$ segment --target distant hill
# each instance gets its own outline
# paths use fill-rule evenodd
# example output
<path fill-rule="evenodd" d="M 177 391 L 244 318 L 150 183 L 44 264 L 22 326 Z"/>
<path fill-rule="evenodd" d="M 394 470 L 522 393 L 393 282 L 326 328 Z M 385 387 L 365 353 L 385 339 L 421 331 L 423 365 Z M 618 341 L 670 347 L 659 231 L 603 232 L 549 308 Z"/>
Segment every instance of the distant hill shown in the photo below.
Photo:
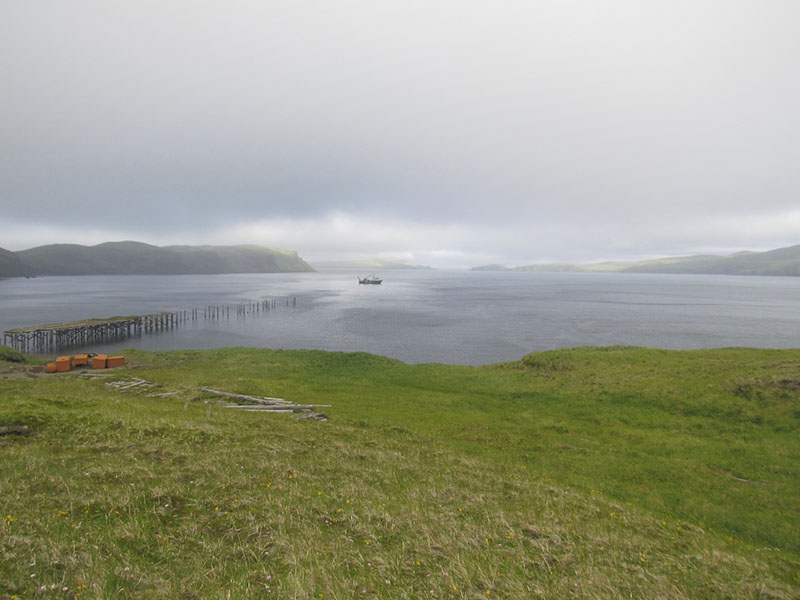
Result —
<path fill-rule="evenodd" d="M 159 247 L 138 242 L 126 241 L 122 242 L 108 242 L 93 246 L 66 244 L 47 245 L 13 253 L 20 261 L 26 274 L 34 275 L 187 274 L 304 272 L 315 270 L 292 251 L 278 250 L 252 245 L 230 246 L 173 246 Z"/>
<path fill-rule="evenodd" d="M 604 263 L 580 264 L 558 263 L 549 263 L 510 267 L 497 264 L 489 264 L 471 268 L 472 271 L 495 271 L 518 272 L 620 272 L 633 265 L 638 265 L 643 263 L 602 262 Z"/>
<path fill-rule="evenodd" d="M 629 272 L 668 273 L 681 273 L 747 275 L 800 276 L 800 245 L 793 246 L 764 252 L 744 252 L 726 256 L 710 256 L 706 255 L 685 257 L 678 257 L 644 262 L 631 265 L 622 270 Z"/>
<path fill-rule="evenodd" d="M 361 260 L 327 261 L 314 263 L 317 268 L 343 269 L 383 270 L 431 270 L 433 267 L 426 266 L 400 261 L 380 259 L 365 259 Z"/>
<path fill-rule="evenodd" d="M 15 277 L 25 275 L 25 268 L 19 256 L 18 256 L 13 252 L 0 248 L 0 277 Z"/>
<path fill-rule="evenodd" d="M 516 271 L 603 272 L 657 273 L 694 274 L 758 275 L 765 276 L 800 276 L 800 245 L 796 245 L 764 252 L 740 252 L 729 256 L 700 255 L 684 257 L 672 257 L 634 262 L 610 262 L 582 265 L 556 264 L 529 265 L 510 268 L 499 265 L 484 265 L 471 270 Z"/>
<path fill-rule="evenodd" d="M 487 264 L 485 265 L 478 266 L 470 268 L 473 271 L 512 271 L 516 268 L 507 267 L 499 264 Z"/>

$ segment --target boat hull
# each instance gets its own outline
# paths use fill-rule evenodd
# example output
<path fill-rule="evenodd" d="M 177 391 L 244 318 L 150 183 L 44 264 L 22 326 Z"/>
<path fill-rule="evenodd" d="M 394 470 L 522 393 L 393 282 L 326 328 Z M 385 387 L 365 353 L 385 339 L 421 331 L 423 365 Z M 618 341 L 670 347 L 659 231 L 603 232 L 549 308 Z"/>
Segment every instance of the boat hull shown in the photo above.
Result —
<path fill-rule="evenodd" d="M 363 278 L 358 277 L 359 284 L 376 285 L 380 285 L 383 280 L 378 278 L 373 275 Z"/>

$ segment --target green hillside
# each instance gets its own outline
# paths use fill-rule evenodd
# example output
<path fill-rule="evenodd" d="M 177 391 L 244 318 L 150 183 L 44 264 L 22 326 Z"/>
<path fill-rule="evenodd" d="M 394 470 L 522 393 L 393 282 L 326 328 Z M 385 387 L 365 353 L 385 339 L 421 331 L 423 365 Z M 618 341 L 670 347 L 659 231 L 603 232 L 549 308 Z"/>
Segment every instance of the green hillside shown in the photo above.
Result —
<path fill-rule="evenodd" d="M 698 256 L 647 261 L 626 267 L 620 270 L 629 272 L 709 274 L 746 275 L 800 276 L 800 245 L 763 252 L 751 252 L 739 253 L 728 256 Z"/>
<path fill-rule="evenodd" d="M 0 278 L 5 277 L 16 277 L 25 275 L 25 267 L 19 257 L 13 252 L 0 248 Z"/>
<path fill-rule="evenodd" d="M 235 349 L 157 353 L 126 351 L 130 366 L 90 378 L 74 373 L 33 377 L 29 365 L 0 361 L 0 464 L 4 465 L 0 486 L 0 597 L 141 598 L 417 599 L 422 598 L 798 598 L 800 589 L 800 351 L 729 349 L 685 352 L 613 347 L 535 353 L 518 362 L 482 367 L 415 365 L 365 354 Z M 227 408 L 202 387 L 323 405 L 329 423 Z"/>
<path fill-rule="evenodd" d="M 312 267 L 300 258 L 297 253 L 254 246 L 175 246 L 159 247 L 137 242 L 109 242 L 93 246 L 86 246 L 71 244 L 57 244 L 38 247 L 16 253 L 29 273 L 36 275 L 153 274 L 201 274 L 294 272 L 313 271 Z"/>
<path fill-rule="evenodd" d="M 474 267 L 471 268 L 472 271 L 510 271 L 515 270 L 512 268 L 503 266 L 503 265 L 494 263 L 490 264 L 487 264 Z"/>
<path fill-rule="evenodd" d="M 501 265 L 486 265 L 472 268 L 476 271 L 570 272 L 616 272 L 649 273 L 703 274 L 782 276 L 800 276 L 800 245 L 763 252 L 741 252 L 727 256 L 702 255 L 683 257 L 671 257 L 633 262 L 608 262 L 589 264 L 568 264 L 564 263 L 538 264 L 514 267 L 505 267 Z"/>

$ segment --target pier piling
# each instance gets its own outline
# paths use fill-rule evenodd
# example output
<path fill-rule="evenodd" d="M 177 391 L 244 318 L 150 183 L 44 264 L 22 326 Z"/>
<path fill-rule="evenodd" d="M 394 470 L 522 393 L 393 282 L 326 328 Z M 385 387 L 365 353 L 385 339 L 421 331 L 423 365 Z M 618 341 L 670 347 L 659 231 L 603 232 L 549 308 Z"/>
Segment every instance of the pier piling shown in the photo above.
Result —
<path fill-rule="evenodd" d="M 125 317 L 115 317 L 107 319 L 92 319 L 74 322 L 17 328 L 5 331 L 3 335 L 3 344 L 24 353 L 45 354 L 59 351 L 64 348 L 89 346 L 115 342 L 146 333 L 160 332 L 174 329 L 189 321 L 197 321 L 200 317 L 200 309 L 195 309 Z M 275 298 L 254 302 L 240 303 L 234 306 L 234 316 L 258 315 L 274 310 L 278 304 Z M 230 317 L 231 305 L 206 306 L 203 310 L 203 320 L 217 320 Z M 291 306 L 295 308 L 297 300 L 295 296 L 291 300 Z M 290 298 L 286 297 L 286 307 L 290 306 Z"/>

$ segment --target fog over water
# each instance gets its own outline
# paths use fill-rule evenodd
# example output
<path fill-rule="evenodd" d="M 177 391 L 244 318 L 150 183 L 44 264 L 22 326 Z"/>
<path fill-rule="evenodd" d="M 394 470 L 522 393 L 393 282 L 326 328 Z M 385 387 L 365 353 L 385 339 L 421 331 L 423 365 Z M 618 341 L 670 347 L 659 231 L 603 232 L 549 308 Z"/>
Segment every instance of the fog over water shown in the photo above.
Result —
<path fill-rule="evenodd" d="M 529 352 L 585 345 L 633 345 L 679 349 L 743 346 L 775 348 L 797 347 L 800 336 L 800 278 L 588 273 L 546 273 L 427 271 L 386 272 L 382 286 L 358 285 L 355 271 L 331 271 L 318 273 L 196 276 L 116 276 L 19 278 L 0 281 L 0 329 L 102 317 L 172 311 L 277 299 L 277 309 L 256 315 L 236 316 L 213 321 L 201 318 L 171 331 L 131 338 L 118 344 L 88 348 L 99 352 L 131 347 L 156 350 L 240 346 L 271 348 L 370 352 L 414 363 L 435 362 L 474 365 L 517 360 Z"/>

